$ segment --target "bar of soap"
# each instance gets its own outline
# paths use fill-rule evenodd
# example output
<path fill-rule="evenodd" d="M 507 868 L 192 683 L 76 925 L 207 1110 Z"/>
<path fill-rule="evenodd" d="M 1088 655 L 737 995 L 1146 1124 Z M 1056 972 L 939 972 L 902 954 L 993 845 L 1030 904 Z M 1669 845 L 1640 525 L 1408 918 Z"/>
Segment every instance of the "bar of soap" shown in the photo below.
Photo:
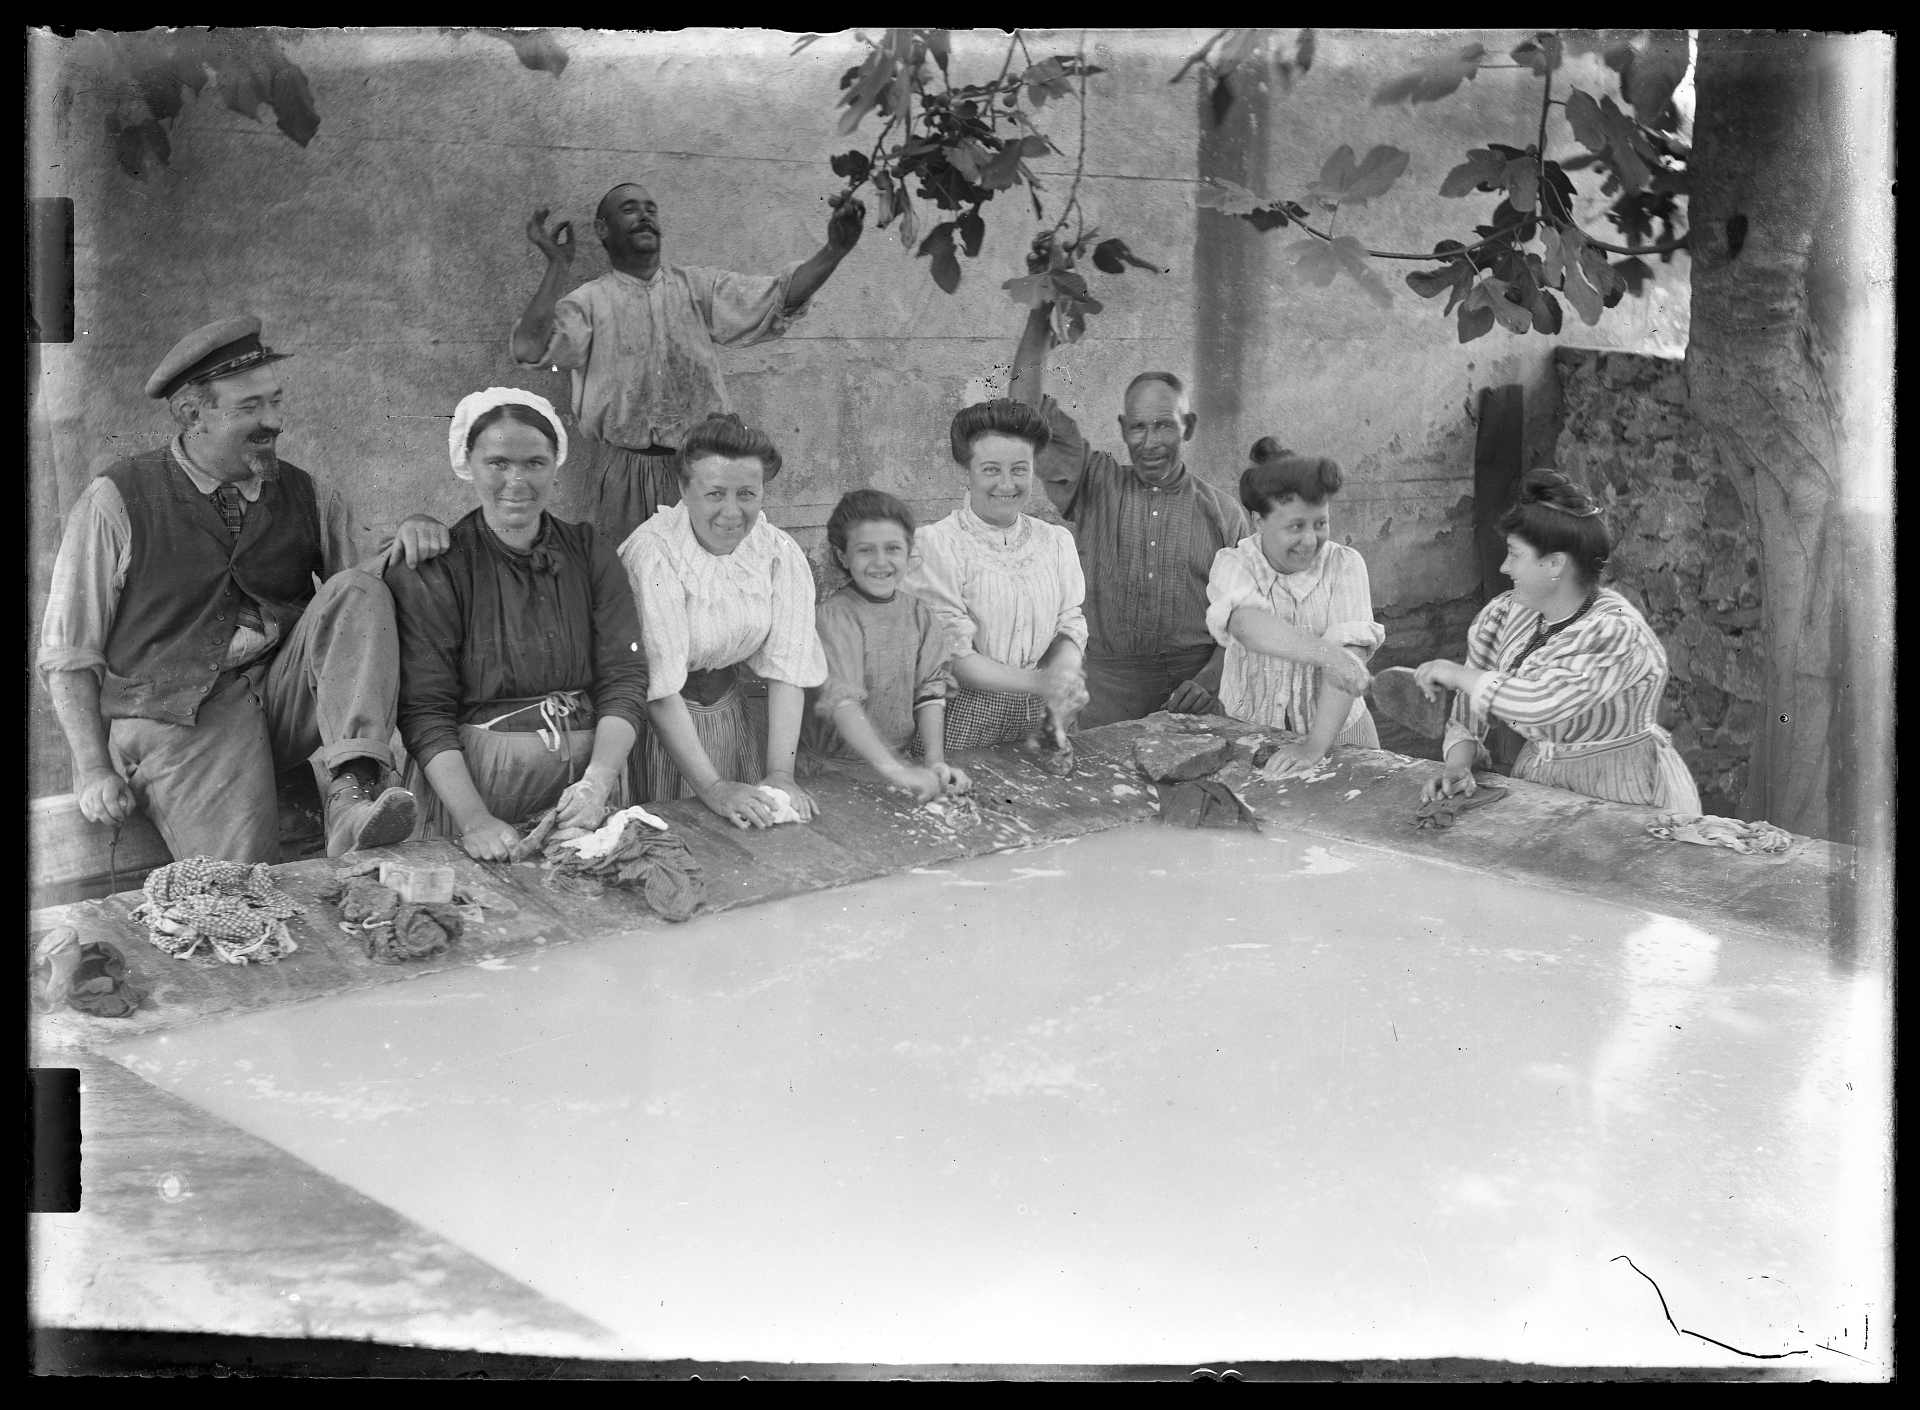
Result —
<path fill-rule="evenodd" d="M 382 861 L 379 874 L 379 883 L 395 891 L 403 902 L 414 904 L 448 903 L 452 901 L 455 877 L 453 867 L 428 866 L 392 861 Z"/>
<path fill-rule="evenodd" d="M 1201 734 L 1144 736 L 1136 740 L 1133 747 L 1134 762 L 1141 773 L 1154 782 L 1174 783 L 1199 779 L 1211 774 L 1227 762 L 1233 753 L 1231 741 L 1221 736 Z"/>

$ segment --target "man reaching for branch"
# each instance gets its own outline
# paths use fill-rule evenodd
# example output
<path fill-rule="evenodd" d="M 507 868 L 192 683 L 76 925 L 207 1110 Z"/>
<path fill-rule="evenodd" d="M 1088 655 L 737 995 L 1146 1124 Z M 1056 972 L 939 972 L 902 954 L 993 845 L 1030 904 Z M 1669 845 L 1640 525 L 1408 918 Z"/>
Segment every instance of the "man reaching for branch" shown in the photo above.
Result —
<path fill-rule="evenodd" d="M 1036 470 L 1059 513 L 1073 523 L 1086 587 L 1087 643 L 1083 665 L 1090 702 L 1078 718 L 1082 728 L 1138 718 L 1161 709 L 1192 713 L 1215 712 L 1225 655 L 1207 628 L 1207 588 L 1215 555 L 1252 533 L 1246 513 L 1232 497 L 1190 472 L 1184 454 L 1198 424 L 1180 378 L 1169 372 L 1144 371 L 1127 386 L 1119 423 L 1129 463 L 1088 447 L 1074 421 L 1044 391 L 1045 360 L 1051 343 L 1050 305 L 1031 310 L 1014 359 L 1011 396 L 1042 411 L 1053 437 L 1037 457 Z M 1047 253 L 1037 243 L 1028 265 L 1036 273 L 1047 267 Z"/>
<path fill-rule="evenodd" d="M 546 273 L 512 332 L 512 350 L 517 363 L 569 369 L 579 433 L 576 452 L 595 528 L 617 546 L 658 509 L 679 502 L 679 477 L 673 459 L 684 435 L 712 413 L 731 410 L 715 351 L 716 345 L 745 345 L 780 337 L 860 239 L 865 210 L 860 201 L 836 198 L 825 244 L 812 256 L 768 277 L 662 262 L 663 226 L 658 202 L 644 185 L 623 182 L 602 197 L 592 226 L 612 265 L 609 272 L 563 295 L 577 248 L 569 221 L 547 230 L 548 209 L 533 211 L 526 236 L 547 257 Z"/>

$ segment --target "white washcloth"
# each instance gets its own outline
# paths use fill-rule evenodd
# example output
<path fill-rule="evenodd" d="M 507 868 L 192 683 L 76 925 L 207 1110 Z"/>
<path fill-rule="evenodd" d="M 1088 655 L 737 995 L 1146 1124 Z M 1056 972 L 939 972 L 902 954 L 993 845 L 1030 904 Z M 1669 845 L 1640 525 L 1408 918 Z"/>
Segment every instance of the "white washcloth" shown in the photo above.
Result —
<path fill-rule="evenodd" d="M 775 787 L 760 785 L 757 790 L 767 799 L 773 810 L 772 823 L 776 825 L 784 823 L 797 823 L 805 821 L 794 808 L 790 795 L 783 790 Z"/>

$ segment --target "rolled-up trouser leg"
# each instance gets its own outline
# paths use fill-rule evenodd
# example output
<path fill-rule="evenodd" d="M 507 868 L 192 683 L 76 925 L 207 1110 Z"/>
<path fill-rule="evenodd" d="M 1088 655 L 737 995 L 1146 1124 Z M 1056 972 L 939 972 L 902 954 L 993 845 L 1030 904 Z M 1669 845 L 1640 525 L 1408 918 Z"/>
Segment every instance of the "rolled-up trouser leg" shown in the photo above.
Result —
<path fill-rule="evenodd" d="M 139 806 L 155 824 L 176 860 L 198 855 L 245 863 L 279 863 L 280 853 L 274 762 L 265 710 L 251 680 L 242 672 L 223 674 L 189 726 L 144 719 L 117 719 L 110 722 L 109 741 L 114 763 L 130 785 Z"/>
<path fill-rule="evenodd" d="M 323 798 L 333 771 L 350 760 L 366 757 L 388 772 L 395 766 L 389 743 L 394 732 L 399 666 L 392 598 L 383 581 L 357 568 L 336 573 L 323 585 L 265 673 L 262 690 L 276 767 L 285 769 L 304 761 L 312 764 Z"/>

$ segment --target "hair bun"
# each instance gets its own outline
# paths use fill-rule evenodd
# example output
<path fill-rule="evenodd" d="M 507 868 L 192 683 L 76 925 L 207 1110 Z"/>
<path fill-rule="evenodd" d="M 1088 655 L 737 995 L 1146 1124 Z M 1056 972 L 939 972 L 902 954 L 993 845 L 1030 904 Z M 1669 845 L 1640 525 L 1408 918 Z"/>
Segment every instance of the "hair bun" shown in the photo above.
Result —
<path fill-rule="evenodd" d="M 738 427 L 745 427 L 743 419 L 736 413 L 728 411 L 716 411 L 708 413 L 704 419 L 705 423 L 723 423 Z"/>
<path fill-rule="evenodd" d="M 1582 513 L 1592 505 L 1591 496 L 1562 473 L 1554 469 L 1541 467 L 1527 472 L 1522 481 L 1519 498 L 1524 503 L 1541 503 Z"/>
<path fill-rule="evenodd" d="M 1263 464 L 1295 457 L 1295 452 L 1283 446 L 1274 436 L 1262 436 L 1253 446 L 1250 452 L 1250 460 L 1256 464 Z"/>

